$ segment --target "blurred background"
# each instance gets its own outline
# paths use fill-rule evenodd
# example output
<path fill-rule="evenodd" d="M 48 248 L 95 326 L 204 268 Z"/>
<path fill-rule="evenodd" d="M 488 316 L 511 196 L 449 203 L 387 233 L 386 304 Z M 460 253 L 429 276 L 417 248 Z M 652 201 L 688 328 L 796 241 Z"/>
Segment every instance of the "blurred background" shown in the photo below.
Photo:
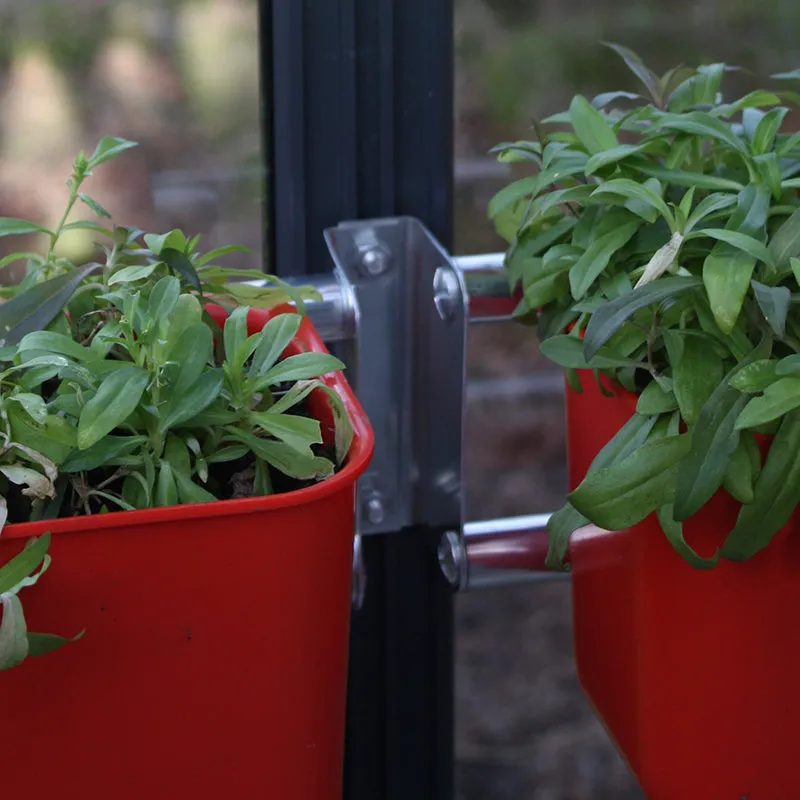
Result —
<path fill-rule="evenodd" d="M 79 148 L 91 149 L 106 134 L 135 139 L 142 146 L 100 169 L 87 188 L 120 222 L 162 232 L 176 226 L 203 234 L 205 247 L 244 243 L 253 253 L 230 259 L 231 266 L 269 268 L 269 255 L 264 249 L 266 216 L 256 0 L 2 0 L 0 10 L 0 216 L 20 216 L 46 224 L 56 222 L 63 208 L 70 165 Z M 466 254 L 503 249 L 484 215 L 487 201 L 511 176 L 486 153 L 497 141 L 529 137 L 530 120 L 564 108 L 573 94 L 635 88 L 618 57 L 597 43 L 608 39 L 634 48 L 660 73 L 674 65 L 727 61 L 763 75 L 800 66 L 800 3 L 788 0 L 455 0 L 456 77 L 455 152 L 456 207 L 455 252 Z M 457 760 L 459 800 L 632 800 L 641 796 L 580 692 L 572 662 L 569 584 L 558 582 L 487 591 L 457 598 Z M 509 324 L 484 326 L 470 333 L 467 509 L 472 519 L 554 510 L 566 493 L 561 378 L 540 360 L 532 331 Z M 92 244 L 78 234 L 64 245 L 79 254 Z M 0 239 L 0 255 L 34 244 Z"/>

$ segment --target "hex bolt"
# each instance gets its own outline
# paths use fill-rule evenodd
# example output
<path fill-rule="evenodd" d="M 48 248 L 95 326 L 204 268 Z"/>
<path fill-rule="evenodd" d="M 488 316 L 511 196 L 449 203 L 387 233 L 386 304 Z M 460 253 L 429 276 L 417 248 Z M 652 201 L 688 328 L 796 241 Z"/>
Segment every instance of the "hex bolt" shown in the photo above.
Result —
<path fill-rule="evenodd" d="M 372 246 L 362 252 L 360 263 L 361 270 L 363 274 L 369 277 L 377 277 L 385 273 L 390 269 L 392 262 L 392 258 L 390 253 L 380 246 Z"/>
<path fill-rule="evenodd" d="M 466 560 L 464 548 L 461 538 L 456 531 L 447 531 L 442 536 L 438 548 L 438 559 L 441 570 L 448 583 L 455 589 L 463 589 L 466 582 Z"/>
<path fill-rule="evenodd" d="M 461 293 L 458 279 L 451 267 L 438 267 L 434 275 L 433 286 L 434 303 L 440 318 L 444 321 L 448 321 L 454 318 L 461 299 Z"/>

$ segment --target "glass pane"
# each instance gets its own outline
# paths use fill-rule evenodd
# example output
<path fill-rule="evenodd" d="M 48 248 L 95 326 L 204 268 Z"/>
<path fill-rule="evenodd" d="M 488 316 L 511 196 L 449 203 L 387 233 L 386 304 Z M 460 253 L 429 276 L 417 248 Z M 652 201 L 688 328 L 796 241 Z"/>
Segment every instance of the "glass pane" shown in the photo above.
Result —
<path fill-rule="evenodd" d="M 481 253 L 505 249 L 486 217 L 487 200 L 519 171 L 495 162 L 487 152 L 497 142 L 531 137 L 530 121 L 566 108 L 573 94 L 639 88 L 616 55 L 600 44 L 601 40 L 618 42 L 639 51 L 660 75 L 678 62 L 692 65 L 722 61 L 748 68 L 761 76 L 797 68 L 800 58 L 797 42 L 800 7 L 794 0 L 769 0 L 759 3 L 724 0 L 650 0 L 634 3 L 611 0 L 455 0 L 456 70 L 456 253 Z M 572 661 L 570 593 L 567 582 L 491 590 L 457 598 L 457 751 L 460 800 L 631 800 L 642 797 L 581 693 Z M 552 510 L 562 503 L 565 489 L 563 402 L 557 373 L 539 357 L 532 330 L 509 324 L 474 328 L 470 336 L 470 392 L 467 445 L 469 518 L 475 519 Z M 731 76 L 730 91 L 755 87 L 745 74 Z"/>
<path fill-rule="evenodd" d="M 0 44 L 0 216 L 21 216 L 48 225 L 57 223 L 65 205 L 70 164 L 81 148 L 89 152 L 105 134 L 138 141 L 139 147 L 99 167 L 85 189 L 112 213 L 116 223 L 162 232 L 178 226 L 190 235 L 203 233 L 202 250 L 233 243 L 249 246 L 253 255 L 230 255 L 225 265 L 263 268 L 263 166 L 259 87 L 258 12 L 257 0 L 181 0 L 96 3 L 90 0 L 19 0 L 4 4 L 0 16 L 3 35 Z M 64 243 L 75 258 L 91 252 L 93 234 L 83 231 Z M 0 256 L 20 248 L 20 240 L 0 239 Z M 7 270 L 2 280 L 20 279 L 19 265 Z M 92 218 L 91 210 L 79 204 L 76 215 Z"/>

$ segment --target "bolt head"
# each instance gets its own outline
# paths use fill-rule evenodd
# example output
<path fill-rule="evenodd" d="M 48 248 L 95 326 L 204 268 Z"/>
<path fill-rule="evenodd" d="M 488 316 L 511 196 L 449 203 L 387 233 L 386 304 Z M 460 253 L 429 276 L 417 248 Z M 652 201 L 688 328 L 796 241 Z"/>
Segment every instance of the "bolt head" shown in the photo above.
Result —
<path fill-rule="evenodd" d="M 459 282 L 457 277 L 450 267 L 439 267 L 434 274 L 433 285 L 434 304 L 440 317 L 443 321 L 448 321 L 454 318 L 461 298 Z"/>
<path fill-rule="evenodd" d="M 361 257 L 361 267 L 364 274 L 371 277 L 376 277 L 388 271 L 391 266 L 392 261 L 391 256 L 386 250 L 379 246 L 375 246 L 366 250 Z"/>
<path fill-rule="evenodd" d="M 374 525 L 380 524 L 385 518 L 385 509 L 383 501 L 379 498 L 373 497 L 366 503 L 366 515 L 369 522 Z"/>
<path fill-rule="evenodd" d="M 442 573 L 450 585 L 455 588 L 460 588 L 464 578 L 465 562 L 463 546 L 460 536 L 454 531 L 447 531 L 441 538 L 438 549 L 438 559 Z"/>

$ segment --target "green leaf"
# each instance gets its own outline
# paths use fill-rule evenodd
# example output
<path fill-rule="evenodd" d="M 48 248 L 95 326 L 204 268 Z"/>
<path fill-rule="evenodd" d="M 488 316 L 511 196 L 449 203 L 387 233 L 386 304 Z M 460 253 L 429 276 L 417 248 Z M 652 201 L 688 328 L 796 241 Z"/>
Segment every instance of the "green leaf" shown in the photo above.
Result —
<path fill-rule="evenodd" d="M 710 195 L 703 199 L 688 216 L 687 224 L 685 230 L 686 234 L 690 233 L 693 228 L 706 217 L 719 211 L 730 207 L 737 204 L 737 195 L 730 193 L 724 193 L 718 192 Z"/>
<path fill-rule="evenodd" d="M 778 156 L 773 152 L 757 156 L 753 159 L 762 181 L 776 200 L 780 199 L 783 189 Z"/>
<path fill-rule="evenodd" d="M 674 217 L 663 199 L 649 188 L 630 179 L 613 179 L 602 184 L 592 193 L 591 198 L 595 199 L 607 195 L 614 195 L 634 199 L 650 206 L 657 210 L 668 223 L 673 230 L 674 226 Z"/>
<path fill-rule="evenodd" d="M 769 250 L 772 257 L 772 262 L 777 265 L 780 274 L 789 274 L 784 268 L 790 264 L 790 258 L 800 255 L 800 209 L 798 209 L 784 222 L 771 238 L 769 245 Z"/>
<path fill-rule="evenodd" d="M 334 422 L 334 447 L 336 462 L 340 465 L 344 463 L 350 451 L 354 437 L 353 426 L 342 396 L 332 387 L 317 382 L 317 388 L 327 395 L 328 400 Z"/>
<path fill-rule="evenodd" d="M 720 241 L 706 258 L 703 265 L 703 280 L 714 318 L 723 333 L 731 334 L 736 324 L 748 289 L 756 261 L 761 253 L 752 254 L 729 242 Z M 770 202 L 769 192 L 752 184 L 739 193 L 737 209 L 733 212 L 728 223 L 728 228 L 751 237 L 758 235 L 765 228 Z"/>
<path fill-rule="evenodd" d="M 627 144 L 619 145 L 610 149 L 601 151 L 592 156 L 588 161 L 585 168 L 585 175 L 588 176 L 592 175 L 602 168 L 610 164 L 614 164 L 625 159 L 629 156 L 646 149 L 651 143 L 642 143 L 635 145 Z"/>
<path fill-rule="evenodd" d="M 768 545 L 772 538 L 787 522 L 800 501 L 800 412 L 792 411 L 783 419 L 770 447 L 764 466 L 755 484 L 753 501 L 742 506 L 735 526 L 726 539 L 721 551 L 722 557 L 736 561 L 744 561 Z"/>
<path fill-rule="evenodd" d="M 259 386 L 274 386 L 282 382 L 310 379 L 320 377 L 326 374 L 344 369 L 345 365 L 338 359 L 327 353 L 309 352 L 291 356 L 279 362 L 265 373 L 262 377 Z"/>
<path fill-rule="evenodd" d="M 92 169 L 113 158 L 125 151 L 136 146 L 136 142 L 117 137 L 107 136 L 100 140 L 93 154 L 88 160 L 88 168 Z"/>
<path fill-rule="evenodd" d="M 672 390 L 666 391 L 654 380 L 645 387 L 638 399 L 636 409 L 637 414 L 648 416 L 659 415 L 663 413 L 671 412 L 678 409 L 678 403 Z"/>
<path fill-rule="evenodd" d="M 240 306 L 233 310 L 225 321 L 223 332 L 226 360 L 234 371 L 240 372 L 244 363 L 237 363 L 236 357 L 248 337 L 247 320 L 250 308 L 244 306 Z"/>
<path fill-rule="evenodd" d="M 173 471 L 178 494 L 179 503 L 193 503 L 216 502 L 217 498 L 212 494 L 197 484 L 188 476 L 179 471 Z"/>
<path fill-rule="evenodd" d="M 150 292 L 148 317 L 154 321 L 167 320 L 178 302 L 180 295 L 180 282 L 175 276 L 165 276 L 158 281 Z"/>
<path fill-rule="evenodd" d="M 585 357 L 583 344 L 580 339 L 570 335 L 563 334 L 550 337 L 540 343 L 540 352 L 547 358 L 562 367 L 574 369 L 603 369 L 632 366 L 637 363 L 630 359 L 617 357 L 612 353 L 598 352 L 593 355 L 592 359 L 587 361 Z"/>
<path fill-rule="evenodd" d="M 647 440 L 658 418 L 634 415 L 602 449 L 591 463 L 590 471 L 602 469 L 636 451 Z M 574 531 L 591 522 L 568 503 L 561 510 L 552 515 L 548 523 L 549 544 L 546 564 L 549 568 L 558 569 L 563 567 L 563 560 L 568 548 L 569 538 Z"/>
<path fill-rule="evenodd" d="M 98 216 L 111 219 L 112 215 L 97 201 L 95 199 L 84 193 L 79 193 L 78 198 Z"/>
<path fill-rule="evenodd" d="M 630 49 L 614 43 L 602 41 L 601 43 L 615 51 L 624 61 L 633 74 L 637 76 L 647 89 L 654 103 L 658 106 L 663 105 L 663 91 L 658 77 L 644 64 L 639 56 L 635 52 Z"/>
<path fill-rule="evenodd" d="M 729 117 L 746 108 L 771 106 L 779 104 L 781 101 L 780 97 L 774 93 L 763 90 L 754 90 L 741 98 L 731 103 L 718 106 L 710 112 L 717 116 Z"/>
<path fill-rule="evenodd" d="M 264 431 L 300 453 L 308 456 L 312 455 L 310 445 L 322 443 L 322 439 L 320 423 L 316 419 L 295 415 L 265 412 L 261 413 L 251 413 L 250 418 Z"/>
<path fill-rule="evenodd" d="M 760 469 L 760 453 L 754 437 L 749 431 L 742 431 L 736 448 L 731 455 L 722 484 L 725 490 L 737 501 L 743 503 L 751 503 L 754 498 L 754 484 Z M 758 471 L 753 468 L 757 463 Z"/>
<path fill-rule="evenodd" d="M 688 241 L 703 237 L 709 237 L 726 243 L 738 250 L 745 252 L 752 258 L 770 265 L 774 264 L 772 255 L 768 249 L 763 243 L 752 237 L 736 231 L 724 229 L 703 228 L 693 232 L 686 237 Z"/>
<path fill-rule="evenodd" d="M 169 462 L 162 460 L 160 463 L 156 485 L 155 502 L 156 506 L 165 507 L 173 506 L 178 504 L 178 491 L 174 472 Z"/>
<path fill-rule="evenodd" d="M 654 511 L 672 502 L 675 494 L 675 479 L 678 462 L 688 453 L 690 443 L 689 435 L 684 434 L 651 439 L 635 452 L 611 466 L 589 473 L 584 480 L 568 497 L 573 506 L 595 524 L 606 530 L 621 530 L 639 522 Z"/>
<path fill-rule="evenodd" d="M 567 552 L 571 535 L 576 530 L 589 524 L 589 520 L 577 511 L 570 503 L 566 504 L 549 518 L 547 527 L 548 531 L 548 550 L 545 562 L 545 566 L 550 569 L 557 570 L 564 569 L 564 558 Z"/>
<path fill-rule="evenodd" d="M 25 220 L 7 217 L 0 217 L 0 237 L 12 235 L 23 235 L 41 233 L 53 234 L 46 228 Z"/>
<path fill-rule="evenodd" d="M 763 395 L 751 398 L 739 416 L 736 425 L 736 429 L 756 428 L 785 415 L 800 406 L 800 377 L 785 377 L 778 380 L 766 387 Z"/>
<path fill-rule="evenodd" d="M 603 346 L 630 317 L 640 309 L 657 304 L 701 285 L 699 278 L 677 276 L 663 278 L 635 289 L 628 294 L 602 305 L 592 316 L 586 329 L 584 341 L 584 351 L 587 361 L 591 361 Z"/>
<path fill-rule="evenodd" d="M 766 320 L 778 338 L 783 340 L 785 333 L 787 316 L 791 301 L 791 292 L 787 286 L 768 286 L 753 280 L 751 284 L 753 288 L 756 300 Z"/>
<path fill-rule="evenodd" d="M 224 375 L 222 369 L 214 369 L 203 374 L 187 391 L 184 396 L 172 395 L 162 410 L 162 418 L 159 424 L 159 431 L 163 433 L 187 422 L 191 421 L 204 411 L 220 396 L 224 383 Z"/>
<path fill-rule="evenodd" d="M 37 284 L 0 305 L 0 345 L 18 343 L 25 334 L 45 328 L 63 309 L 82 280 L 97 267 L 93 263 Z"/>
<path fill-rule="evenodd" d="M 674 394 L 681 412 L 681 416 L 690 427 L 697 421 L 702 409 L 722 378 L 725 370 L 712 342 L 697 336 L 685 336 L 674 330 L 664 330 L 662 334 L 666 345 L 672 370 Z"/>
<path fill-rule="evenodd" d="M 106 465 L 120 458 L 131 454 L 141 445 L 147 441 L 146 436 L 115 436 L 107 435 L 90 447 L 83 450 L 75 450 L 71 452 L 62 466 L 61 471 L 67 473 L 90 471 Z"/>
<path fill-rule="evenodd" d="M 569 271 L 569 277 L 572 294 L 575 299 L 582 299 L 588 290 L 594 282 L 606 268 L 613 255 L 631 239 L 640 226 L 637 222 L 629 222 L 613 229 L 608 233 L 600 237 L 590 246 Z"/>
<path fill-rule="evenodd" d="M 324 457 L 303 455 L 283 442 L 261 438 L 249 432 L 228 427 L 227 431 L 230 436 L 248 445 L 255 454 L 266 461 L 284 474 L 299 480 L 316 480 L 330 476 L 333 472 L 333 463 Z"/>
<path fill-rule="evenodd" d="M 730 191 L 739 192 L 744 188 L 743 184 L 733 180 L 712 175 L 683 170 L 670 169 L 653 164 L 643 160 L 632 159 L 629 165 L 639 172 L 677 186 L 718 191 Z"/>
<path fill-rule="evenodd" d="M 125 267 L 112 274 L 108 281 L 108 285 L 111 286 L 122 283 L 134 282 L 148 278 L 157 268 L 157 264 Z"/>
<path fill-rule="evenodd" d="M 23 363 L 30 360 L 34 355 L 43 353 L 64 355 L 77 361 L 86 361 L 92 357 L 92 352 L 71 338 L 58 333 L 40 330 L 32 332 L 24 336 L 18 346 L 18 354 L 30 356 L 22 359 Z"/>
<path fill-rule="evenodd" d="M 252 250 L 246 247 L 238 245 L 229 245 L 213 249 L 204 254 L 196 259 L 195 265 L 198 269 L 220 258 L 232 253 L 237 253 L 252 254 Z"/>
<path fill-rule="evenodd" d="M 277 315 L 268 321 L 261 332 L 258 344 L 255 350 L 248 374 L 252 376 L 259 376 L 265 374 L 274 366 L 285 350 L 294 339 L 299 329 L 302 319 L 298 314 L 286 313 Z"/>
<path fill-rule="evenodd" d="M 782 358 L 776 362 L 770 362 L 774 367 L 774 375 L 779 376 L 796 375 L 800 374 L 800 354 L 794 354 Z"/>
<path fill-rule="evenodd" d="M 767 153 L 772 149 L 776 136 L 785 117 L 790 109 L 783 107 L 770 109 L 760 120 L 755 130 L 751 143 L 751 150 L 754 155 L 758 155 Z"/>
<path fill-rule="evenodd" d="M 735 429 L 736 420 L 748 399 L 730 385 L 736 375 L 763 352 L 763 348 L 756 348 L 742 366 L 737 366 L 719 385 L 710 396 L 700 412 L 696 424 L 690 432 L 690 448 L 686 457 L 677 468 L 674 514 L 676 520 L 682 521 L 697 513 L 721 486 L 729 460 L 738 443 L 739 435 Z"/>
<path fill-rule="evenodd" d="M 65 224 L 62 229 L 62 233 L 78 230 L 86 230 L 101 234 L 109 238 L 113 238 L 113 232 L 108 228 L 93 220 L 76 220 L 76 221 Z"/>
<path fill-rule="evenodd" d="M 27 633 L 29 649 L 27 654 L 32 657 L 36 657 L 48 654 L 57 650 L 66 644 L 73 643 L 82 638 L 86 630 L 82 630 L 74 637 L 68 638 L 49 633 Z"/>
<path fill-rule="evenodd" d="M 8 406 L 7 413 L 13 441 L 26 446 L 50 459 L 57 465 L 63 463 L 76 443 L 76 431 L 72 424 L 62 417 L 49 414 L 43 424 L 38 424 L 26 413 L 14 406 Z"/>
<path fill-rule="evenodd" d="M 693 111 L 688 113 L 678 114 L 664 114 L 657 122 L 658 127 L 693 134 L 697 136 L 709 138 L 727 145 L 745 157 L 749 157 L 746 144 L 733 133 L 730 126 L 705 112 L 699 111 Z"/>
<path fill-rule="evenodd" d="M 44 424 L 48 415 L 47 411 L 47 407 L 42 397 L 36 394 L 24 392 L 20 392 L 7 397 L 7 402 L 15 402 L 19 404 L 33 421 L 39 424 Z"/>
<path fill-rule="evenodd" d="M 685 540 L 683 533 L 682 522 L 676 520 L 674 516 L 674 508 L 672 504 L 668 504 L 656 511 L 660 525 L 668 540 L 678 554 L 695 569 L 710 569 L 716 566 L 720 557 L 719 550 L 710 559 L 699 556 L 696 552 Z"/>
<path fill-rule="evenodd" d="M 589 153 L 593 155 L 617 147 L 618 143 L 616 136 L 611 126 L 606 120 L 601 112 L 594 108 L 585 97 L 578 95 L 573 98 L 569 108 L 571 122 L 576 134 Z"/>
<path fill-rule="evenodd" d="M 197 291 L 201 292 L 201 286 L 200 279 L 194 266 L 186 254 L 179 250 L 171 248 L 163 248 L 159 254 L 159 258 L 182 277 L 190 285 Z"/>
<path fill-rule="evenodd" d="M 777 362 L 769 359 L 761 359 L 742 366 L 730 379 L 730 385 L 741 392 L 750 393 L 762 391 L 777 380 Z"/>
<path fill-rule="evenodd" d="M 171 392 L 177 399 L 188 393 L 190 389 L 200 377 L 212 359 L 213 353 L 213 336 L 209 327 L 201 322 L 196 322 L 189 325 L 180 335 L 170 353 L 170 363 L 167 374 Z"/>
<path fill-rule="evenodd" d="M 0 594 L 0 606 L 2 610 L 2 617 L 0 621 L 0 672 L 14 667 L 21 663 L 28 654 L 27 626 L 21 602 L 15 594 Z"/>
<path fill-rule="evenodd" d="M 22 551 L 0 568 L 0 595 L 11 592 L 41 564 L 46 557 L 49 548 L 51 535 L 49 531 L 36 538 L 30 540 Z"/>
<path fill-rule="evenodd" d="M 110 373 L 102 382 L 93 398 L 86 403 L 81 412 L 78 424 L 77 443 L 80 450 L 86 450 L 123 423 L 137 407 L 148 384 L 150 377 L 148 373 L 136 367 L 127 366 Z"/>

